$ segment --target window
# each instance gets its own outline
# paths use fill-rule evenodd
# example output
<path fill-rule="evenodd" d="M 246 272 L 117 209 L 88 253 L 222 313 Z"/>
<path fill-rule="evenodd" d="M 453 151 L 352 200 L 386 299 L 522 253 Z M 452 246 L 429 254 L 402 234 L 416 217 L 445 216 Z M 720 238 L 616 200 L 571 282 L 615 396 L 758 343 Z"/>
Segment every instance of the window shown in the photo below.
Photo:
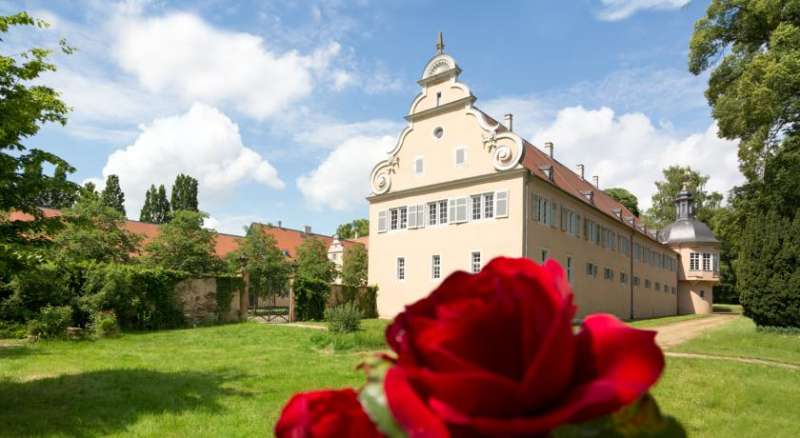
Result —
<path fill-rule="evenodd" d="M 443 134 L 443 128 L 439 127 L 438 127 L 434 129 L 433 134 L 436 139 L 438 139 L 442 138 Z"/>
<path fill-rule="evenodd" d="M 720 266 L 719 268 L 720 260 L 719 256 L 720 257 L 718 253 L 714 253 L 712 262 L 713 264 L 713 272 L 718 275 L 720 271 Z"/>
<path fill-rule="evenodd" d="M 650 288 L 651 286 L 651 281 L 649 279 L 645 279 L 645 280 L 644 284 L 645 288 Z"/>
<path fill-rule="evenodd" d="M 396 263 L 397 263 L 396 270 L 397 279 L 400 280 L 405 280 L 405 258 L 403 257 L 398 257 Z"/>
<path fill-rule="evenodd" d="M 620 283 L 625 284 L 627 283 L 627 273 L 620 272 L 619 276 L 620 280 Z"/>
<path fill-rule="evenodd" d="M 464 197 L 462 198 L 449 199 L 449 217 L 450 223 L 461 223 L 467 221 L 467 198 Z"/>
<path fill-rule="evenodd" d="M 543 263 L 548 259 L 549 255 L 549 251 L 546 249 L 541 249 L 540 254 L 540 262 Z"/>
<path fill-rule="evenodd" d="M 572 281 L 573 275 L 573 261 L 572 257 L 568 256 L 566 262 L 567 274 L 568 280 L 571 284 Z"/>
<path fill-rule="evenodd" d="M 424 162 L 422 157 L 417 157 L 415 160 L 414 167 L 414 171 L 416 175 L 421 175 L 423 174 L 424 166 Z"/>
<path fill-rule="evenodd" d="M 382 233 L 387 231 L 387 211 L 383 210 L 378 212 L 378 232 Z"/>
<path fill-rule="evenodd" d="M 440 255 L 433 255 L 432 258 L 432 278 L 435 279 L 439 279 L 441 274 L 441 260 Z"/>
<path fill-rule="evenodd" d="M 702 256 L 702 263 L 703 271 L 707 272 L 711 272 L 712 270 L 712 258 L 710 253 L 703 253 Z"/>
<path fill-rule="evenodd" d="M 487 193 L 483 195 L 484 211 L 484 218 L 490 219 L 494 217 L 494 193 Z"/>
<path fill-rule="evenodd" d="M 597 266 L 592 263 L 587 263 L 586 268 L 586 275 L 594 277 L 596 277 L 598 269 Z"/>
<path fill-rule="evenodd" d="M 632 283 L 634 286 L 638 286 L 640 284 L 640 280 L 638 276 L 634 276 L 632 279 Z"/>
<path fill-rule="evenodd" d="M 480 220 L 482 211 L 481 210 L 481 195 L 472 195 L 471 198 L 471 220 Z"/>
<path fill-rule="evenodd" d="M 604 279 L 608 280 L 613 281 L 614 277 L 614 273 L 612 269 L 608 268 L 605 268 L 604 271 Z"/>
<path fill-rule="evenodd" d="M 399 213 L 397 209 L 391 209 L 390 212 L 390 230 L 394 230 L 398 229 L 398 225 L 399 223 L 398 219 L 399 217 Z"/>
<path fill-rule="evenodd" d="M 408 214 L 409 220 L 408 227 L 409 229 L 422 228 L 424 227 L 424 205 L 420 204 L 421 205 L 413 205 L 408 207 Z"/>
<path fill-rule="evenodd" d="M 438 212 L 437 208 L 438 206 L 438 202 L 430 202 L 432 203 L 428 203 L 428 224 L 431 225 L 435 225 L 437 224 L 438 216 Z"/>
<path fill-rule="evenodd" d="M 436 95 L 436 105 L 437 107 L 440 106 L 442 97 L 442 93 L 441 92 L 437 92 Z"/>
<path fill-rule="evenodd" d="M 460 166 L 464 165 L 466 152 L 465 148 L 461 147 L 460 147 L 455 150 L 455 162 L 456 166 Z"/>
<path fill-rule="evenodd" d="M 494 194 L 495 201 L 494 212 L 494 216 L 497 218 L 503 218 L 508 217 L 508 191 L 499 191 Z"/>
<path fill-rule="evenodd" d="M 556 203 L 551 201 L 550 204 L 550 214 L 548 218 L 548 222 L 547 223 L 552 227 L 556 227 L 557 225 L 556 219 L 556 215 L 558 211 L 557 205 Z"/>
<path fill-rule="evenodd" d="M 692 271 L 698 271 L 699 269 L 699 260 L 700 254 L 698 253 L 690 253 L 689 266 L 689 270 Z"/>
<path fill-rule="evenodd" d="M 399 216 L 400 214 L 399 227 L 401 229 L 406 229 L 408 225 L 408 214 L 407 207 L 404 206 L 399 208 Z"/>
<path fill-rule="evenodd" d="M 447 207 L 448 201 L 446 200 L 441 200 L 443 201 L 439 201 L 439 224 L 444 224 L 448 223 L 448 211 Z"/>
<path fill-rule="evenodd" d="M 534 193 L 532 206 L 533 210 L 533 220 L 534 220 L 542 224 L 551 224 L 551 208 L 550 206 L 551 204 L 549 200 L 538 195 Z"/>
<path fill-rule="evenodd" d="M 481 268 L 481 253 L 477 251 L 471 253 L 471 272 L 476 273 L 480 272 Z"/>
<path fill-rule="evenodd" d="M 703 298 L 704 298 L 704 290 L 700 290 L 700 297 Z"/>
<path fill-rule="evenodd" d="M 655 289 L 656 291 L 660 291 L 661 290 L 661 286 L 659 282 L 655 282 Z"/>

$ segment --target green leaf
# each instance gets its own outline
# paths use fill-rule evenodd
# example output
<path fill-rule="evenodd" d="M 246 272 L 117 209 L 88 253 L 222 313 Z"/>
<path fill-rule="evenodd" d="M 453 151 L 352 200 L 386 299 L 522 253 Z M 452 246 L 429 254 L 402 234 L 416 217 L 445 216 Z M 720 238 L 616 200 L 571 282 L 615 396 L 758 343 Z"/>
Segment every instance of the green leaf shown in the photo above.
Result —
<path fill-rule="evenodd" d="M 673 417 L 666 417 L 662 415 L 654 398 L 648 392 L 640 400 L 614 413 L 592 421 L 564 425 L 553 431 L 550 435 L 555 438 L 596 438 L 600 437 L 607 438 L 681 438 L 686 436 L 686 432 L 680 423 Z"/>
<path fill-rule="evenodd" d="M 388 405 L 384 390 L 384 377 L 386 372 L 393 364 L 383 356 L 375 356 L 366 360 L 362 365 L 367 377 L 367 382 L 361 390 L 359 394 L 359 399 L 364 410 L 380 431 L 388 437 L 393 438 L 400 438 L 407 437 L 405 433 L 400 427 L 392 415 Z"/>

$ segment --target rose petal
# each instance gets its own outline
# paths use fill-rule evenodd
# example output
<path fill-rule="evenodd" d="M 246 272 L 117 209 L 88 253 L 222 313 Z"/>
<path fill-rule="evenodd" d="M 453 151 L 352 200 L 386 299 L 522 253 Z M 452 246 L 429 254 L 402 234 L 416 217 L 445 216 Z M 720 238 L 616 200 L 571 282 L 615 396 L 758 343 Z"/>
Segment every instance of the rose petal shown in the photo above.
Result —
<path fill-rule="evenodd" d="M 405 373 L 399 366 L 394 366 L 385 373 L 384 387 L 389 407 L 396 421 L 407 434 L 409 438 L 430 438 L 449 437 L 450 435 L 446 427 L 439 417 L 433 414 L 411 386 Z"/>
<path fill-rule="evenodd" d="M 349 388 L 340 390 L 328 390 L 300 393 L 293 396 L 285 406 L 275 428 L 275 436 L 280 437 L 333 437 L 348 436 L 371 437 L 383 437 L 363 410 L 354 390 Z"/>
<path fill-rule="evenodd" d="M 420 387 L 425 388 L 428 398 L 439 400 L 465 415 L 502 416 L 514 416 L 524 411 L 525 406 L 522 401 L 519 384 L 500 375 L 483 372 L 464 372 L 436 373 L 424 370 L 405 370 L 408 378 L 413 387 Z"/>

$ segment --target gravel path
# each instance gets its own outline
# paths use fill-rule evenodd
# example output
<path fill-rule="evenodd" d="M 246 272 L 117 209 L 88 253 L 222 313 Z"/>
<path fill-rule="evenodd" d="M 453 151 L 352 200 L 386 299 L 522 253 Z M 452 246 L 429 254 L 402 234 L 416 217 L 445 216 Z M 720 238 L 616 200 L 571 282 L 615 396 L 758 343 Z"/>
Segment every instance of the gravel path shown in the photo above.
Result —
<path fill-rule="evenodd" d="M 737 319 L 738 315 L 720 314 L 714 314 L 704 318 L 690 320 L 652 328 L 653 330 L 657 331 L 656 341 L 662 349 L 668 349 L 691 339 L 708 330 Z"/>

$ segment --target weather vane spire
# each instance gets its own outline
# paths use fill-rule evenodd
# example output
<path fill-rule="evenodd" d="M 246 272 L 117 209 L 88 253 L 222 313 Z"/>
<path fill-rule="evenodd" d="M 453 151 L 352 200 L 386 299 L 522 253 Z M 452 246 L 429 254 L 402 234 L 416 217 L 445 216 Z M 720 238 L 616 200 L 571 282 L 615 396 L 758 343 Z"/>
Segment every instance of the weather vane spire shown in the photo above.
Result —
<path fill-rule="evenodd" d="M 443 34 L 444 33 L 440 32 L 438 34 L 437 45 L 436 43 L 437 54 L 442 54 L 444 53 L 444 49 Z"/>

